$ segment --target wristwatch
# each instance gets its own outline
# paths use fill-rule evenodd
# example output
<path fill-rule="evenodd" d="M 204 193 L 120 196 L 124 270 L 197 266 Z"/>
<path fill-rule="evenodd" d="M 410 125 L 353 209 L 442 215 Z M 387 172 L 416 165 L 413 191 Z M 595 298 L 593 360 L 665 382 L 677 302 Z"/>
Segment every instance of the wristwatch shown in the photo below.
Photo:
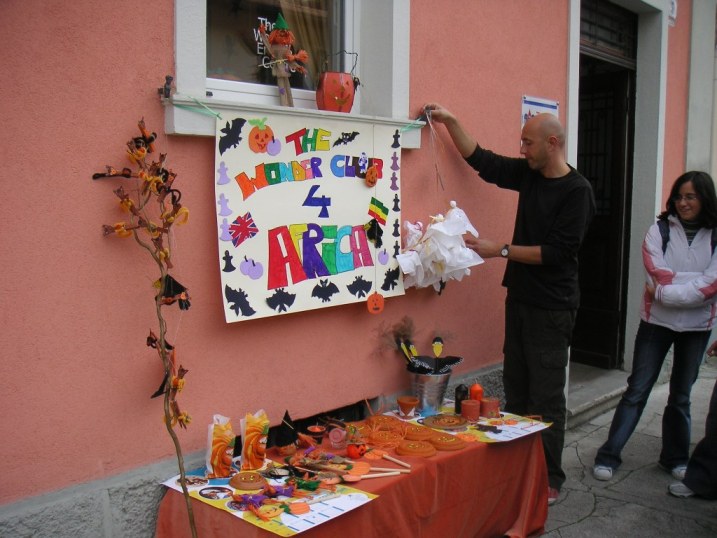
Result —
<path fill-rule="evenodd" d="M 504 258 L 508 258 L 509 254 L 509 245 L 507 244 L 505 244 L 502 248 L 500 252 L 500 256 Z"/>

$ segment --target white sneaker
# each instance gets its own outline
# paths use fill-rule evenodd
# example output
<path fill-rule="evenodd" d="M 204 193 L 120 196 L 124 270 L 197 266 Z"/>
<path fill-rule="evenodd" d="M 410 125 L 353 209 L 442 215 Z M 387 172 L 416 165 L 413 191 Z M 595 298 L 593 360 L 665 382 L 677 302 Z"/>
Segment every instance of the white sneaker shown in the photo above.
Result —
<path fill-rule="evenodd" d="M 676 479 L 682 481 L 685 477 L 687 466 L 685 465 L 678 465 L 671 470 L 671 475 Z"/>
<path fill-rule="evenodd" d="M 696 494 L 688 487 L 681 482 L 677 482 L 668 486 L 668 490 L 671 495 L 678 497 L 687 498 Z"/>
<path fill-rule="evenodd" d="M 613 475 L 613 469 L 609 467 L 601 465 L 595 465 L 593 468 L 593 475 L 595 479 L 603 481 L 607 481 L 611 479 Z"/>
<path fill-rule="evenodd" d="M 669 473 L 677 480 L 683 480 L 685 476 L 687 467 L 686 465 L 678 465 L 672 468 L 669 468 L 659 462 L 659 467 L 665 471 Z"/>

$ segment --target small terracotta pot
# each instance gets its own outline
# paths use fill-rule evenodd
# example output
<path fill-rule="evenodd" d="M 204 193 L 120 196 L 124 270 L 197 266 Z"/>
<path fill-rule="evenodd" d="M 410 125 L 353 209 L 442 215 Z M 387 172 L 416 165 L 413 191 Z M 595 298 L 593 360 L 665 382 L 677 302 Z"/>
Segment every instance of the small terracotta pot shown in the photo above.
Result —
<path fill-rule="evenodd" d="M 401 416 L 411 416 L 419 402 L 418 398 L 414 396 L 400 396 L 397 400 Z"/>

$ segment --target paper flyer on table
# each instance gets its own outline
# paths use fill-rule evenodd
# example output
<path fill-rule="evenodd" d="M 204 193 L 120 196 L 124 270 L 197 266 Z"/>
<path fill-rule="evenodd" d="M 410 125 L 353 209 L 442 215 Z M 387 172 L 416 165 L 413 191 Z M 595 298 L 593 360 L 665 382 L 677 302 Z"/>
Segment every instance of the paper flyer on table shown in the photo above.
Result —
<path fill-rule="evenodd" d="M 466 441 L 474 440 L 486 443 L 508 442 L 543 430 L 550 427 L 552 423 L 539 421 L 533 418 L 520 416 L 501 411 L 499 419 L 482 417 L 477 422 L 466 422 L 465 428 L 456 428 L 449 431 L 434 427 L 434 430 L 461 436 Z M 417 414 L 407 417 L 401 416 L 400 411 L 396 410 L 385 413 L 417 424 L 422 424 L 425 418 Z M 446 399 L 440 410 L 442 414 L 453 415 L 453 402 Z"/>
<path fill-rule="evenodd" d="M 363 505 L 376 498 L 377 495 L 339 484 L 335 486 L 337 491 L 318 490 L 307 497 L 297 498 L 281 498 L 282 502 L 288 503 L 302 501 L 309 502 L 310 512 L 298 515 L 283 512 L 278 516 L 264 521 L 248 510 L 239 509 L 240 503 L 233 499 L 232 494 L 257 494 L 258 492 L 236 490 L 229 486 L 229 478 L 219 479 L 204 479 L 204 469 L 201 468 L 187 473 L 189 495 L 193 498 L 227 512 L 249 523 L 278 535 L 286 537 L 295 535 L 315 527 Z M 182 493 L 178 475 L 161 483 L 166 487 Z M 275 485 L 284 482 L 268 479 L 269 484 Z"/>

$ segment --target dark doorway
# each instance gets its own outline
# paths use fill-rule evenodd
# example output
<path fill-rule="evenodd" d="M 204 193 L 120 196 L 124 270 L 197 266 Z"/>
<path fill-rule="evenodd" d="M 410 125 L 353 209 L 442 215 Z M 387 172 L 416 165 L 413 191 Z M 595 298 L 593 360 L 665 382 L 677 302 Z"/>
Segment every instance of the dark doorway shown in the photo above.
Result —
<path fill-rule="evenodd" d="M 633 125 L 632 112 L 634 71 L 602 60 L 582 55 L 579 98 L 578 153 L 577 168 L 592 184 L 596 201 L 596 215 L 589 229 L 579 255 L 580 271 L 581 306 L 578 313 L 571 352 L 571 360 L 585 364 L 605 368 L 619 368 L 622 364 L 624 345 L 624 323 L 627 257 L 626 238 L 629 227 L 629 197 L 632 174 L 631 162 Z"/>
<path fill-rule="evenodd" d="M 638 19 L 636 14 L 614 4 L 600 0 L 581 0 L 580 70 L 577 168 L 592 184 L 596 201 L 596 215 L 588 231 L 579 255 L 581 304 L 578 312 L 571 351 L 571 361 L 608 369 L 619 368 L 623 364 L 626 290 L 628 259 L 627 238 L 630 232 L 630 201 L 632 181 L 632 156 L 633 152 L 635 79 Z"/>

